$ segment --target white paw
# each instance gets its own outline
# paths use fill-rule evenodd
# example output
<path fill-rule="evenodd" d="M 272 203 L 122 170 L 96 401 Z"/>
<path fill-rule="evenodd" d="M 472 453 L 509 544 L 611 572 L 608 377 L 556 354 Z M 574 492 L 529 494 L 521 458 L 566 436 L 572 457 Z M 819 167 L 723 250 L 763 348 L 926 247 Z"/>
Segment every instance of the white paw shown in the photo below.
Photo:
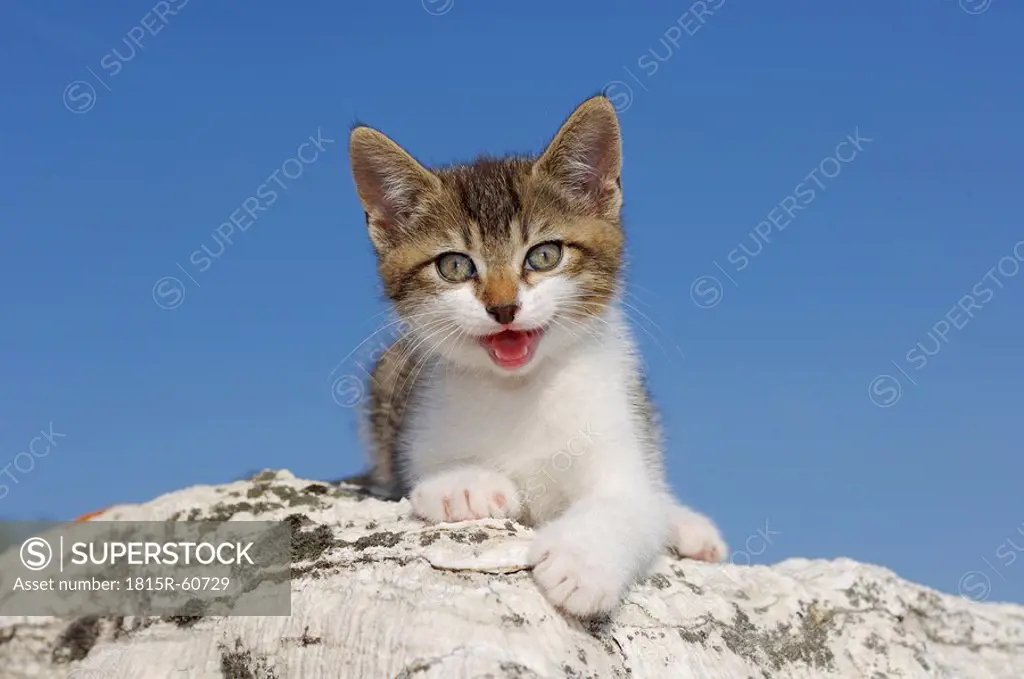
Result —
<path fill-rule="evenodd" d="M 556 522 L 541 529 L 536 535 L 530 549 L 528 560 L 533 566 L 533 576 L 541 590 L 552 604 L 575 616 L 583 618 L 613 612 L 633 579 L 631 574 L 607 554 L 607 547 L 601 542 L 585 538 L 586 532 L 581 532 L 570 523 Z"/>
<path fill-rule="evenodd" d="M 719 562 L 728 557 L 728 548 L 715 524 L 707 517 L 686 507 L 676 506 L 673 510 L 668 546 L 681 557 L 710 562 Z"/>
<path fill-rule="evenodd" d="M 439 474 L 428 478 L 417 484 L 410 495 L 413 511 L 417 516 L 434 523 L 445 522 L 455 522 L 486 518 L 514 518 L 518 516 L 520 509 L 516 488 L 512 481 L 498 473 L 476 468 L 465 468 Z"/>

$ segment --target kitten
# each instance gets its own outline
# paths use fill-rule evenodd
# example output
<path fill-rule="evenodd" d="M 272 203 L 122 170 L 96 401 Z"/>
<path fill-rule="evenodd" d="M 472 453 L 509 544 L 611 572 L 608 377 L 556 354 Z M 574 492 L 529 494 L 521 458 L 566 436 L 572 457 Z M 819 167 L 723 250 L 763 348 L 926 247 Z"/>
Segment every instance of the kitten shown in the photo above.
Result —
<path fill-rule="evenodd" d="M 715 562 L 726 557 L 726 546 L 710 519 L 675 503 L 665 483 L 658 423 L 642 377 L 637 353 L 618 301 L 623 248 L 620 134 L 616 113 L 607 98 L 599 96 L 580 104 L 539 157 L 480 158 L 472 163 L 429 171 L 384 134 L 361 125 L 350 136 L 351 165 L 386 293 L 408 330 L 378 361 L 371 380 L 368 426 L 376 457 L 370 479 L 410 499 L 414 513 L 429 522 L 453 522 L 487 517 L 515 519 L 538 527 L 529 555 L 537 584 L 552 603 L 579 617 L 614 611 L 627 589 L 668 545 L 682 556 Z"/>

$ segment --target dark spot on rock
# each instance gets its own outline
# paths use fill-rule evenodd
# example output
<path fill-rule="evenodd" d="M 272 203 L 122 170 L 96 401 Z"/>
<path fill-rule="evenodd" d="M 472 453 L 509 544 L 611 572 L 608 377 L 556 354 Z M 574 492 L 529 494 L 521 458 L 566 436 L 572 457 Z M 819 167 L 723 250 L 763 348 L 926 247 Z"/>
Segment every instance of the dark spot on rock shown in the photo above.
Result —
<path fill-rule="evenodd" d="M 876 633 L 872 632 L 864 642 L 865 647 L 876 652 L 876 653 L 883 654 L 887 652 L 887 648 L 881 637 Z"/>
<path fill-rule="evenodd" d="M 603 616 L 595 616 L 580 620 L 580 622 L 588 634 L 606 644 L 610 643 L 608 639 L 614 640 L 616 647 L 619 642 L 609 635 L 609 631 L 611 627 L 612 618 L 607 615 Z"/>
<path fill-rule="evenodd" d="M 703 595 L 703 589 L 687 580 L 685 573 L 682 569 L 675 565 L 671 565 L 670 569 L 674 575 L 678 578 L 680 583 L 690 589 L 694 593 L 698 595 Z"/>
<path fill-rule="evenodd" d="M 310 636 L 308 632 L 310 627 L 306 626 L 301 637 L 298 640 L 300 646 L 305 647 L 322 643 L 322 638 Z"/>
<path fill-rule="evenodd" d="M 432 544 L 437 541 L 440 537 L 440 532 L 433 532 L 431 533 L 425 533 L 421 534 L 420 539 L 420 546 L 426 547 Z"/>
<path fill-rule="evenodd" d="M 293 562 L 312 561 L 316 560 L 326 551 L 338 545 L 339 541 L 335 539 L 332 530 L 326 525 L 321 524 L 311 531 L 293 531 L 291 538 L 291 554 Z"/>
<path fill-rule="evenodd" d="M 679 629 L 678 632 L 681 638 L 688 643 L 697 644 L 704 646 L 709 636 L 707 631 L 703 629 L 696 630 L 684 629 Z"/>
<path fill-rule="evenodd" d="M 395 679 L 410 679 L 417 674 L 425 672 L 443 659 L 438 658 L 423 660 L 419 659 L 415 660 L 403 667 L 401 671 L 396 675 Z"/>
<path fill-rule="evenodd" d="M 500 662 L 499 667 L 505 674 L 505 679 L 532 679 L 541 676 L 526 666 L 512 661 Z"/>
<path fill-rule="evenodd" d="M 464 544 L 466 541 L 466 537 L 465 533 L 461 532 L 452 531 L 448 531 L 446 534 L 448 538 L 458 543 Z"/>
<path fill-rule="evenodd" d="M 265 655 L 253 653 L 251 649 L 244 649 L 243 644 L 240 638 L 236 638 L 233 651 L 223 644 L 218 645 L 221 651 L 221 661 L 220 665 L 222 677 L 226 679 L 278 679 L 277 675 L 269 665 Z"/>
<path fill-rule="evenodd" d="M 754 625 L 747 614 L 738 607 L 731 627 L 714 620 L 721 628 L 721 636 L 730 650 L 756 665 L 768 665 L 777 671 L 790 664 L 803 663 L 812 668 L 823 669 L 834 669 L 834 655 L 828 644 L 829 633 L 835 630 L 835 616 L 833 611 L 821 611 L 812 603 L 806 609 L 801 619 L 799 629 L 794 629 L 790 623 L 781 623 L 773 630 L 761 629 Z"/>
<path fill-rule="evenodd" d="M 649 584 L 661 590 L 667 589 L 671 587 L 671 582 L 664 574 L 653 574 L 648 579 Z"/>
<path fill-rule="evenodd" d="M 61 634 L 57 640 L 51 654 L 52 663 L 64 664 L 79 660 L 84 659 L 95 645 L 101 633 L 101 624 L 98 616 L 86 616 L 73 621 Z"/>
<path fill-rule="evenodd" d="M 308 576 L 314 579 L 320 579 L 326 571 L 331 571 L 337 569 L 338 565 L 330 562 L 324 559 L 321 559 L 309 565 L 298 567 L 293 567 L 290 572 L 291 578 L 296 579 Z"/>
<path fill-rule="evenodd" d="M 182 511 L 176 511 L 168 517 L 167 521 L 171 522 L 175 522 L 179 520 L 183 513 Z"/>
<path fill-rule="evenodd" d="M 316 495 L 324 495 L 328 493 L 329 489 L 326 485 L 313 483 L 303 488 L 301 492 Z"/>
<path fill-rule="evenodd" d="M 587 656 L 585 650 L 582 648 L 577 648 L 577 659 L 585 665 L 588 665 Z"/>
<path fill-rule="evenodd" d="M 188 521 L 196 521 L 201 517 L 202 513 L 202 508 L 194 508 L 190 510 L 188 515 L 186 519 Z"/>
<path fill-rule="evenodd" d="M 173 624 L 177 627 L 186 629 L 193 626 L 203 618 L 203 616 L 179 616 L 164 616 L 162 620 Z"/>
<path fill-rule="evenodd" d="M 314 508 L 323 508 L 327 506 L 320 498 L 318 494 L 301 492 L 290 486 L 275 486 L 270 488 L 270 492 L 284 502 L 290 507 L 303 506 L 308 506 Z"/>
<path fill-rule="evenodd" d="M 242 502 L 231 504 L 218 503 L 211 508 L 209 518 L 212 521 L 227 521 L 237 513 L 246 512 L 255 516 L 262 513 L 283 508 L 282 504 L 263 502 L 255 503 Z"/>
<path fill-rule="evenodd" d="M 17 630 L 17 626 L 10 626 L 9 630 L 4 630 L 0 629 L 0 647 L 10 642 L 15 638 Z"/>
<path fill-rule="evenodd" d="M 196 599 L 191 599 L 178 609 L 176 614 L 162 617 L 162 621 L 173 623 L 179 628 L 190 628 L 203 619 L 206 607 L 203 601 Z"/>
<path fill-rule="evenodd" d="M 486 531 L 481 530 L 477 530 L 477 531 L 469 535 L 468 538 L 471 542 L 479 544 L 487 540 L 489 537 Z"/>
<path fill-rule="evenodd" d="M 277 477 L 277 472 L 272 470 L 263 470 L 251 478 L 250 480 L 254 482 L 263 482 L 275 480 Z"/>
<path fill-rule="evenodd" d="M 322 643 L 322 638 L 309 635 L 309 626 L 307 625 L 300 637 L 286 639 L 291 641 L 302 647 L 306 647 L 314 645 L 318 645 Z"/>
<path fill-rule="evenodd" d="M 866 583 L 862 581 L 856 581 L 849 589 L 843 590 L 851 604 L 856 607 L 867 606 L 881 606 L 882 602 L 882 590 L 878 583 L 874 582 Z"/>
<path fill-rule="evenodd" d="M 368 530 L 372 530 L 376 529 L 379 525 L 377 521 L 370 521 L 370 522 L 366 524 L 365 528 Z"/>
<path fill-rule="evenodd" d="M 259 483 L 250 488 L 246 494 L 249 499 L 254 499 L 270 495 L 274 496 L 287 507 L 307 506 L 313 508 L 321 509 L 327 506 L 321 498 L 322 493 L 305 491 L 312 485 L 298 491 L 293 486 L 283 485 L 275 485 L 267 483 Z"/>
<path fill-rule="evenodd" d="M 348 545 L 360 551 L 373 547 L 383 547 L 388 548 L 393 547 L 402 541 L 402 535 L 388 531 L 382 531 L 358 539 Z"/>
<path fill-rule="evenodd" d="M 501 620 L 517 627 L 521 627 L 525 624 L 526 620 L 523 616 L 517 613 L 514 613 L 510 615 L 502 615 Z"/>
<path fill-rule="evenodd" d="M 126 625 L 124 616 L 116 616 L 113 620 L 114 625 L 113 636 L 114 640 L 118 640 L 124 637 L 128 637 L 136 632 L 146 629 L 157 623 L 160 618 L 150 617 L 134 617 L 130 627 Z"/>
<path fill-rule="evenodd" d="M 402 497 L 392 497 L 378 494 L 366 488 L 358 488 L 334 486 L 330 491 L 330 495 L 335 498 L 345 498 L 354 499 L 358 502 L 362 502 L 371 497 L 384 501 L 398 501 Z"/>
<path fill-rule="evenodd" d="M 290 525 L 293 530 L 298 530 L 314 523 L 307 515 L 299 513 L 294 513 L 285 517 L 284 521 L 290 524 Z"/>
<path fill-rule="evenodd" d="M 512 521 L 508 520 L 504 524 L 504 528 L 512 534 L 514 534 L 518 532 L 515 526 Z"/>

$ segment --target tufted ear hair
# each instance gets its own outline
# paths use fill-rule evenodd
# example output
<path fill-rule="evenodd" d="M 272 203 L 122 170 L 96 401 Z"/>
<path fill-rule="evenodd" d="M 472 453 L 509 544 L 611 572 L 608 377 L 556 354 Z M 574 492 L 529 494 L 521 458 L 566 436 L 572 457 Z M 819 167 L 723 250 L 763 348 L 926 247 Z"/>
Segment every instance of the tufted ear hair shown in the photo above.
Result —
<path fill-rule="evenodd" d="M 427 193 L 440 187 L 440 180 L 390 138 L 378 131 L 366 126 L 358 126 L 350 133 L 349 150 L 350 162 L 354 180 L 360 200 L 366 213 L 371 240 L 378 247 L 407 225 L 409 218 Z"/>
<path fill-rule="evenodd" d="M 621 136 L 617 115 L 611 102 L 603 95 L 594 97 L 582 103 L 563 124 L 534 166 L 534 173 L 552 178 L 558 186 L 584 213 L 616 218 L 621 207 Z"/>

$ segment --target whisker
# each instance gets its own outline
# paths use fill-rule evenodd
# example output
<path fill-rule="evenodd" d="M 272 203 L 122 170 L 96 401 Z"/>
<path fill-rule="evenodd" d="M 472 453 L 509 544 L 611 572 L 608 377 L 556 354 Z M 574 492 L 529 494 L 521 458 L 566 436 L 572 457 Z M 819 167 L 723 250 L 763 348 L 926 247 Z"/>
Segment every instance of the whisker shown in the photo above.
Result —
<path fill-rule="evenodd" d="M 404 393 L 407 387 L 411 389 L 414 385 L 415 381 L 426 362 L 431 356 L 432 351 L 426 351 L 422 352 L 422 356 L 415 357 L 416 352 L 423 344 L 428 342 L 433 338 L 454 326 L 458 329 L 453 322 L 448 319 L 443 319 L 434 323 L 441 323 L 436 329 L 432 329 L 430 333 L 418 338 L 416 342 L 403 357 L 403 361 L 411 358 L 416 361 L 412 370 L 416 371 L 416 376 L 410 383 L 411 372 L 406 377 L 389 399 L 389 404 L 395 393 L 403 392 Z"/>
<path fill-rule="evenodd" d="M 452 331 L 447 334 L 444 338 L 431 347 L 431 351 L 424 352 L 424 359 L 428 359 L 432 357 L 437 358 L 434 354 L 439 346 L 440 346 L 451 336 L 456 333 L 461 332 L 460 328 L 456 325 Z M 410 385 L 410 389 L 414 386 L 427 362 L 426 360 L 422 360 L 418 363 L 418 367 Z"/>
<path fill-rule="evenodd" d="M 332 370 L 328 375 L 328 379 L 332 378 L 335 372 L 350 358 L 358 352 L 361 347 L 371 340 L 375 336 L 393 326 L 404 322 L 406 318 L 397 318 L 375 330 L 367 336 L 348 353 Z M 442 313 L 437 311 L 429 311 L 418 314 L 411 315 L 407 318 L 417 318 Z M 374 316 L 379 316 L 379 313 Z"/>

